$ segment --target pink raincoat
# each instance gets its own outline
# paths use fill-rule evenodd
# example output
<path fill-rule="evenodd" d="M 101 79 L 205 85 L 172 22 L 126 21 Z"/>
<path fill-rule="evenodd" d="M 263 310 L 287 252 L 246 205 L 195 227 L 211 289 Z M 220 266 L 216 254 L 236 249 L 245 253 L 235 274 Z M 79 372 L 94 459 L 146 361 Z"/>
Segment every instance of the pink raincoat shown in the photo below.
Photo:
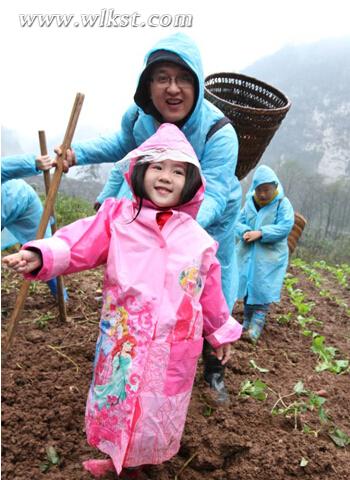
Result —
<path fill-rule="evenodd" d="M 110 456 L 118 473 L 124 467 L 165 462 L 178 452 L 184 426 L 198 359 L 202 351 L 203 334 L 213 347 L 237 340 L 241 334 L 241 325 L 230 316 L 221 288 L 220 266 L 215 256 L 217 244 L 194 219 L 203 198 L 204 187 L 201 187 L 193 199 L 188 203 L 172 209 L 172 215 L 161 230 L 156 221 L 157 208 L 149 201 L 145 201 L 137 219 L 130 223 L 135 216 L 136 203 L 126 199 L 107 199 L 96 216 L 80 220 L 60 230 L 50 239 L 31 242 L 23 248 L 36 247 L 42 251 L 43 266 L 37 276 L 32 278 L 44 280 L 106 264 L 103 291 L 103 304 L 94 365 L 94 374 L 88 397 L 86 411 L 86 429 L 88 442 Z M 175 125 L 163 124 L 154 135 L 127 157 L 131 159 L 128 179 L 137 158 L 155 149 L 167 158 L 186 161 L 199 165 L 193 149 L 179 129 Z"/>

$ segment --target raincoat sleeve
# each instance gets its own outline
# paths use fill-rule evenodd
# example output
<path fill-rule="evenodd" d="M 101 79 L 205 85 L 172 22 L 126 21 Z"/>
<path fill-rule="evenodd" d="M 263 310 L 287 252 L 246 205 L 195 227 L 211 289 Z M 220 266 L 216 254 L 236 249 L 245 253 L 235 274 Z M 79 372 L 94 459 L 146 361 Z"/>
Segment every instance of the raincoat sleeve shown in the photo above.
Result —
<path fill-rule="evenodd" d="M 110 199 L 103 204 L 99 212 L 94 216 L 79 220 L 57 231 L 54 236 L 48 239 L 38 240 L 26 243 L 22 248 L 27 249 L 35 248 L 41 252 L 43 264 L 39 272 L 35 274 L 28 274 L 24 276 L 31 280 L 42 280 L 46 281 L 59 275 L 63 275 L 94 268 L 106 262 L 109 249 L 110 239 L 110 224 L 112 216 L 114 217 L 118 210 L 121 201 Z"/>
<path fill-rule="evenodd" d="M 241 238 L 245 232 L 250 231 L 253 229 L 248 225 L 246 215 L 246 210 L 244 206 L 243 209 L 242 209 L 236 225 L 236 232 L 237 236 Z"/>
<path fill-rule="evenodd" d="M 206 186 L 205 197 L 197 216 L 197 220 L 203 228 L 207 229 L 209 226 L 218 221 L 226 208 L 228 200 L 232 198 L 233 192 L 239 200 L 241 195 L 241 186 L 235 174 L 238 154 L 238 141 L 236 133 L 231 125 L 227 125 L 215 133 L 208 141 L 205 147 L 204 155 L 201 159 L 201 164 L 202 172 L 206 180 Z"/>
<path fill-rule="evenodd" d="M 263 243 L 273 243 L 281 240 L 287 238 L 294 224 L 294 211 L 292 206 L 289 200 L 285 196 L 278 207 L 276 219 L 276 223 L 268 225 L 261 226 L 262 236 L 263 237 L 259 240 Z"/>
<path fill-rule="evenodd" d="M 42 172 L 36 168 L 35 155 L 25 154 L 20 155 L 7 156 L 1 158 L 1 183 L 12 179 L 16 179 L 25 177 L 37 175 Z"/>
<path fill-rule="evenodd" d="M 202 307 L 204 324 L 203 325 L 204 335 L 207 341 L 211 344 L 214 349 L 226 343 L 234 342 L 240 338 L 242 331 L 242 327 L 230 314 L 222 291 L 221 282 L 221 268 L 216 256 L 209 269 L 200 301 Z"/>

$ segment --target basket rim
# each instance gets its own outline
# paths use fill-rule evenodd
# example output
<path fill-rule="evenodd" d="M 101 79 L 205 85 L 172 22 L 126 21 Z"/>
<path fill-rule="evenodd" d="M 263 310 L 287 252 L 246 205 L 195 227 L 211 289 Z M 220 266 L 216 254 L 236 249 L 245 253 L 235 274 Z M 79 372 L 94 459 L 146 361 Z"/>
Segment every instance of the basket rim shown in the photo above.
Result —
<path fill-rule="evenodd" d="M 248 111 L 273 114 L 272 113 L 278 114 L 289 110 L 291 103 L 290 99 L 283 93 L 275 87 L 254 77 L 238 73 L 232 72 L 217 72 L 209 75 L 205 77 L 204 83 L 204 87 L 205 91 L 208 95 L 229 106 L 235 106 L 235 108 L 245 110 L 243 111 Z M 210 91 L 206 86 L 206 82 L 212 79 L 220 76 L 222 77 L 239 78 L 245 80 L 252 81 L 259 86 L 261 86 L 275 94 L 286 102 L 284 106 L 271 109 L 267 108 L 260 108 L 241 105 L 235 104 L 221 98 Z"/>

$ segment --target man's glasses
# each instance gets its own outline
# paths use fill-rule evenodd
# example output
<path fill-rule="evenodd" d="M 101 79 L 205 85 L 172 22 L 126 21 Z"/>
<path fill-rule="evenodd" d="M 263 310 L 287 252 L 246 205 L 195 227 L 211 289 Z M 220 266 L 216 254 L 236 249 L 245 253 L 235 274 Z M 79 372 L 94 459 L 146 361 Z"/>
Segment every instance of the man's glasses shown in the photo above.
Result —
<path fill-rule="evenodd" d="M 154 84 L 162 88 L 167 88 L 172 84 L 173 80 L 179 88 L 188 88 L 194 86 L 194 80 L 192 75 L 186 73 L 175 76 L 170 76 L 164 73 L 154 74 L 151 80 Z"/>

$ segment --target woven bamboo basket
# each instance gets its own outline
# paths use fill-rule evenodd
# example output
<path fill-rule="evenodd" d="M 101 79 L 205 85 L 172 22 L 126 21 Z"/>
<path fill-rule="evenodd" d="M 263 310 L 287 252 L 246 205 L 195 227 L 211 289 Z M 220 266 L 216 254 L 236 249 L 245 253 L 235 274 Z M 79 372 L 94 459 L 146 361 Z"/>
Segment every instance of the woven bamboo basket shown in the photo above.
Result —
<path fill-rule="evenodd" d="M 205 80 L 205 98 L 218 107 L 232 123 L 236 130 L 239 140 L 239 149 L 236 173 L 238 179 L 242 179 L 256 166 L 275 133 L 289 110 L 291 103 L 285 95 L 274 87 L 254 78 L 240 74 L 223 72 L 209 75 Z"/>
<path fill-rule="evenodd" d="M 296 212 L 295 213 L 295 219 L 293 227 L 288 237 L 288 244 L 290 256 L 293 253 L 297 245 L 297 243 L 307 223 L 307 220 L 300 213 Z"/>

